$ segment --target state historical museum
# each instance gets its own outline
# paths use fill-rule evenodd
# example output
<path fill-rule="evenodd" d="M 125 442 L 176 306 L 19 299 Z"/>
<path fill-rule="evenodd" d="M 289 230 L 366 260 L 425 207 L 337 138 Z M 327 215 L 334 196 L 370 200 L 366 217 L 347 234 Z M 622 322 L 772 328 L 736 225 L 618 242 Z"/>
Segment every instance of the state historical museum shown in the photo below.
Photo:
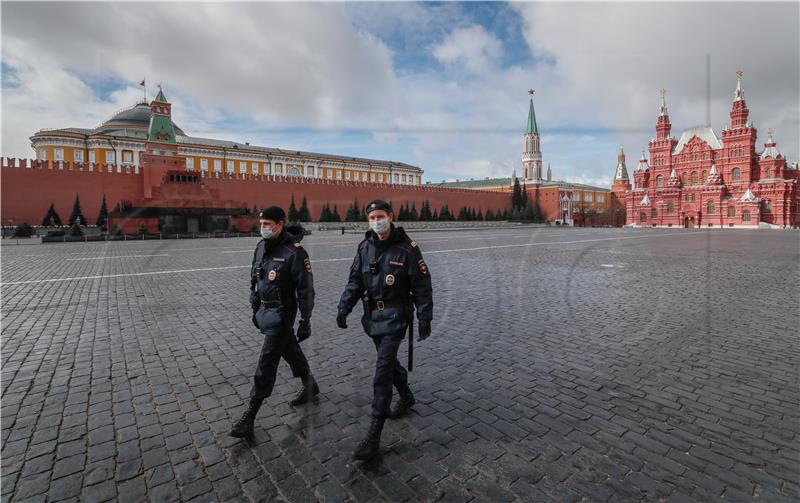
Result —
<path fill-rule="evenodd" d="M 626 174 L 617 173 L 612 191 L 619 199 L 624 199 L 627 212 L 627 225 L 641 227 L 756 227 L 760 226 L 797 227 L 800 223 L 800 193 L 797 188 L 800 175 L 797 165 L 789 166 L 773 140 L 771 129 L 763 149 L 758 153 L 756 143 L 757 131 L 748 119 L 749 113 L 745 100 L 739 71 L 730 117 L 730 125 L 723 130 L 721 140 L 709 125 L 685 130 L 678 140 L 670 136 L 671 125 L 663 89 L 661 95 L 661 106 L 656 128 L 656 137 L 649 142 L 650 164 L 643 153 L 634 175 L 635 188 L 631 188 Z"/>

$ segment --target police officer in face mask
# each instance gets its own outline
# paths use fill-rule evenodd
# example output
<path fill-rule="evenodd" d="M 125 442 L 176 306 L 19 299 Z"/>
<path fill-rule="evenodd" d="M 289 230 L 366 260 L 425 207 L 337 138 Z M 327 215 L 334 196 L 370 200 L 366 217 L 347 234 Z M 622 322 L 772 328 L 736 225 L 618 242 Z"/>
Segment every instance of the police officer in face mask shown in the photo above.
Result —
<path fill-rule="evenodd" d="M 397 418 L 407 413 L 415 400 L 408 383 L 407 371 L 397 360 L 398 349 L 411 322 L 412 305 L 416 307 L 419 324 L 419 340 L 424 340 L 430 335 L 433 306 L 430 274 L 416 243 L 409 238 L 401 227 L 395 227 L 392 222 L 394 216 L 391 206 L 385 201 L 375 200 L 366 207 L 370 228 L 364 240 L 360 243 L 350 271 L 348 283 L 341 297 L 338 309 L 337 323 L 340 328 L 346 328 L 346 318 L 360 298 L 363 302 L 364 314 L 361 321 L 365 332 L 371 337 L 377 352 L 377 358 L 373 386 L 372 421 L 366 437 L 357 447 L 353 458 L 360 460 L 370 459 L 379 452 L 381 432 L 386 418 Z M 391 413 L 392 386 L 398 389 L 399 399 Z"/>
<path fill-rule="evenodd" d="M 308 362 L 298 343 L 311 336 L 310 320 L 315 296 L 310 260 L 307 253 L 299 243 L 303 237 L 302 227 L 289 227 L 285 225 L 285 213 L 280 207 L 272 206 L 261 211 L 259 215 L 262 239 L 256 246 L 251 269 L 250 300 L 253 313 L 253 323 L 265 336 L 251 391 L 249 404 L 242 417 L 235 423 L 230 432 L 230 436 L 241 437 L 252 435 L 255 417 L 263 401 L 271 395 L 276 378 L 278 365 L 281 357 L 289 364 L 294 377 L 301 378 L 302 387 L 290 405 L 302 404 L 321 391 L 311 373 Z M 298 308 L 301 314 L 296 337 L 293 327 Z"/>

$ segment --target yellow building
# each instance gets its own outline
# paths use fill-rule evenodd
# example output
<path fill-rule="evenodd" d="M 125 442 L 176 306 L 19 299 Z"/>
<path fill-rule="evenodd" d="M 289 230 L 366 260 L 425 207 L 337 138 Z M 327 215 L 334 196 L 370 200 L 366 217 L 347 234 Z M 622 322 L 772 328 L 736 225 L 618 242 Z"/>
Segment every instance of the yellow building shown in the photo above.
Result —
<path fill-rule="evenodd" d="M 228 141 L 189 136 L 175 124 L 179 157 L 185 157 L 187 170 L 204 172 L 210 175 L 237 174 L 292 176 L 335 180 L 420 185 L 423 170 L 415 166 L 398 162 L 278 149 Z M 139 154 L 144 152 L 151 116 L 150 104 L 144 101 L 116 113 L 96 129 L 67 128 L 59 129 L 42 129 L 30 138 L 37 160 L 64 161 L 87 165 L 109 165 L 135 172 L 139 171 Z"/>

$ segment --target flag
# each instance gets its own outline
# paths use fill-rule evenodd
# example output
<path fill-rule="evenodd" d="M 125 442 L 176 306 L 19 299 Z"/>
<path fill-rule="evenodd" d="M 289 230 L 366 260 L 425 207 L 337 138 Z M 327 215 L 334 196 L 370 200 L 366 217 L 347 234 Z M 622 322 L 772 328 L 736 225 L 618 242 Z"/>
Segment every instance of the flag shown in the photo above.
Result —
<path fill-rule="evenodd" d="M 145 79 L 144 79 L 138 84 L 141 86 L 145 86 Z"/>

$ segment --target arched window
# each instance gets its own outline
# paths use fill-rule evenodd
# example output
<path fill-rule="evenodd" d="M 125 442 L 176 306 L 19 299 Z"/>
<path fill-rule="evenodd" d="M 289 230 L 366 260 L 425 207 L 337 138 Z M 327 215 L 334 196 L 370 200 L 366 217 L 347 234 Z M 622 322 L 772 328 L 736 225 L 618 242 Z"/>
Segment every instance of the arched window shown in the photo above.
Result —
<path fill-rule="evenodd" d="M 736 213 L 735 207 L 731 206 L 727 208 L 727 216 L 730 217 L 735 217 L 735 213 Z"/>
<path fill-rule="evenodd" d="M 656 179 L 657 185 L 657 187 L 663 187 L 663 182 L 664 178 L 663 175 L 658 175 Z"/>
<path fill-rule="evenodd" d="M 647 215 L 645 212 L 641 212 L 640 215 L 640 223 L 646 223 L 647 219 Z"/>
<path fill-rule="evenodd" d="M 657 210 L 656 208 L 652 208 L 651 211 L 651 217 L 653 218 L 657 218 Z"/>
<path fill-rule="evenodd" d="M 688 178 L 687 177 L 687 173 L 685 172 L 680 175 L 681 183 L 682 185 L 686 185 L 687 183 Z"/>
<path fill-rule="evenodd" d="M 692 171 L 694 172 L 691 172 L 691 184 L 697 184 L 698 182 L 698 175 L 696 171 Z"/>
<path fill-rule="evenodd" d="M 739 181 L 741 176 L 741 172 L 740 168 L 736 167 L 732 169 L 731 176 L 733 182 Z"/>
<path fill-rule="evenodd" d="M 707 204 L 707 214 L 714 214 L 715 212 L 715 206 L 713 201 L 708 201 Z"/>
<path fill-rule="evenodd" d="M 748 210 L 744 210 L 742 213 L 742 222 L 750 222 L 751 217 L 750 216 L 750 211 Z"/>
<path fill-rule="evenodd" d="M 701 180 L 705 181 L 707 178 L 707 173 L 704 169 L 701 173 Z"/>
<path fill-rule="evenodd" d="M 292 168 L 289 168 L 288 173 L 289 176 L 300 176 L 300 172 L 298 168 L 294 167 L 290 167 Z"/>
<path fill-rule="evenodd" d="M 768 166 L 764 171 L 765 175 L 765 178 L 770 178 L 771 176 L 771 170 Z"/>
<path fill-rule="evenodd" d="M 766 214 L 770 214 L 772 211 L 771 205 L 771 201 L 769 200 L 764 200 L 763 203 L 763 213 Z"/>
<path fill-rule="evenodd" d="M 666 209 L 667 215 L 673 215 L 674 213 L 674 206 L 672 202 L 668 202 L 667 205 L 667 211 Z"/>

